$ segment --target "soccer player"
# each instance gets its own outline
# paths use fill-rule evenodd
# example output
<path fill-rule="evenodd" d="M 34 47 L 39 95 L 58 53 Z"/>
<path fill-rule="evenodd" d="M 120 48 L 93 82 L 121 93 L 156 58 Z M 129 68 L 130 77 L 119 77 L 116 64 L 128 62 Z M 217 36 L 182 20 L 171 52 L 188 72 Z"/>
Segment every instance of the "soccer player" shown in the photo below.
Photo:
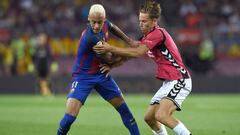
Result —
<path fill-rule="evenodd" d="M 165 29 L 160 27 L 157 23 L 159 17 L 161 12 L 160 4 L 152 1 L 148 1 L 140 8 L 139 21 L 139 25 L 142 32 L 144 36 L 140 40 L 139 46 L 135 48 L 120 48 L 111 46 L 105 42 L 102 46 L 95 46 L 93 50 L 99 54 L 109 52 L 119 55 L 123 56 L 132 57 L 139 57 L 147 53 L 149 57 L 153 59 L 157 65 L 157 71 L 156 78 L 162 80 L 163 80 L 163 84 L 153 97 L 145 115 L 144 119 L 151 128 L 154 134 L 155 135 L 168 135 L 167 131 L 165 127 L 166 126 L 170 128 L 178 135 L 191 135 L 190 131 L 185 127 L 183 123 L 172 116 L 175 111 L 180 111 L 182 103 L 191 92 L 192 86 L 191 78 L 189 73 L 184 65 L 178 49 L 169 33 Z"/>
<path fill-rule="evenodd" d="M 96 55 L 92 48 L 95 45 L 101 45 L 101 41 L 107 40 L 108 30 L 128 43 L 129 41 L 128 37 L 114 25 L 109 21 L 105 19 L 105 10 L 103 6 L 99 4 L 95 4 L 91 6 L 88 17 L 89 23 L 87 27 L 82 33 L 79 44 L 76 62 L 73 69 L 72 78 L 73 80 L 66 104 L 66 112 L 60 123 L 60 126 L 57 132 L 57 135 L 66 135 L 77 116 L 81 107 L 83 106 L 86 99 L 90 93 L 93 88 L 106 100 L 117 110 L 120 115 L 125 126 L 129 131 L 131 135 L 140 135 L 138 127 L 136 122 L 132 114 L 124 100 L 121 92 L 119 88 L 111 76 L 107 76 L 103 73 L 101 73 L 100 67 L 100 63 L 104 64 L 106 57 L 103 55 Z M 108 53 L 108 57 L 112 56 Z"/>

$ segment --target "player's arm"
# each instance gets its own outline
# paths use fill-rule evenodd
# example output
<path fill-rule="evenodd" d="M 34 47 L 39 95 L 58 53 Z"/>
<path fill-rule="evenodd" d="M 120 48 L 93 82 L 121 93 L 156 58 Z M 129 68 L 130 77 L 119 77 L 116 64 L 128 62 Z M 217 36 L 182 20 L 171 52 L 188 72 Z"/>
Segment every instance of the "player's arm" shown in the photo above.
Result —
<path fill-rule="evenodd" d="M 96 53 L 98 54 L 102 54 L 108 52 L 110 52 L 114 54 L 126 57 L 131 57 L 129 58 L 134 57 L 132 58 L 136 57 L 139 57 L 144 55 L 145 54 L 149 51 L 149 48 L 145 45 L 139 45 L 138 47 L 132 48 L 124 48 L 116 47 L 112 46 L 105 42 L 104 41 L 102 46 L 96 46 L 93 48 Z"/>
<path fill-rule="evenodd" d="M 125 62 L 128 58 L 123 56 L 116 55 L 110 52 L 107 52 L 103 53 L 97 53 L 97 56 L 103 60 L 105 64 L 106 63 L 109 65 L 121 65 L 119 64 L 115 64 L 117 63 L 121 63 Z M 101 46 L 103 45 L 103 41 L 99 41 L 96 46 Z"/>
<path fill-rule="evenodd" d="M 129 44 L 131 41 L 131 39 L 119 28 L 114 24 L 111 24 L 111 27 L 110 32 L 116 36 Z"/>
<path fill-rule="evenodd" d="M 130 47 L 134 47 L 138 46 L 137 42 L 136 42 L 127 36 L 119 27 L 112 23 L 111 24 L 110 32 L 127 43 Z"/>

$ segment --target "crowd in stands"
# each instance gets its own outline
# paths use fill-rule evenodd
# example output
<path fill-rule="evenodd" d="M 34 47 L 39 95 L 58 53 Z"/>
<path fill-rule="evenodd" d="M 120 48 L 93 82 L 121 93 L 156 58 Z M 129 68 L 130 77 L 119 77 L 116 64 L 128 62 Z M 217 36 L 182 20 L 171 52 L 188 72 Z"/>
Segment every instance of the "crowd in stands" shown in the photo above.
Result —
<path fill-rule="evenodd" d="M 137 39 L 141 35 L 138 28 L 138 8 L 145 0 L 110 0 L 38 0 L 1 0 L 0 5 L 0 76 L 7 75 L 23 75 L 34 72 L 34 62 L 33 58 L 37 44 L 37 38 L 40 33 L 44 33 L 48 35 L 48 44 L 51 51 L 52 60 L 59 63 L 63 63 L 67 61 L 69 65 L 73 64 L 78 44 L 78 40 L 82 30 L 86 27 L 87 23 L 88 11 L 91 4 L 95 3 L 99 3 L 103 4 L 107 12 L 107 18 L 118 26 L 132 38 Z M 210 70 L 214 70 L 213 62 L 219 62 L 223 61 L 227 58 L 236 59 L 238 62 L 240 58 L 240 0 L 154 0 L 161 3 L 162 11 L 162 15 L 159 24 L 168 29 L 176 41 L 183 54 L 184 59 L 189 67 L 194 71 L 202 73 Z M 121 40 L 111 37 L 109 43 L 115 45 L 126 46 Z M 71 66 L 68 66 L 67 69 L 61 69 L 63 66 L 59 66 L 59 74 L 71 73 Z"/>

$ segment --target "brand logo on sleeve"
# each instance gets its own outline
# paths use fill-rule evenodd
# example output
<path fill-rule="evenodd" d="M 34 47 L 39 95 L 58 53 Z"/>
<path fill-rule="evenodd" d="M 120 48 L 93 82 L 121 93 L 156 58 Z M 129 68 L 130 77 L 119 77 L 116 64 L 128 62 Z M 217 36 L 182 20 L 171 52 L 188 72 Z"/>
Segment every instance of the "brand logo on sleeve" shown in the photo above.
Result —
<path fill-rule="evenodd" d="M 155 57 L 152 52 L 152 51 L 149 50 L 147 53 L 148 57 L 152 58 L 156 58 Z"/>
<path fill-rule="evenodd" d="M 150 44 L 154 41 L 149 40 L 145 40 L 142 42 Z"/>

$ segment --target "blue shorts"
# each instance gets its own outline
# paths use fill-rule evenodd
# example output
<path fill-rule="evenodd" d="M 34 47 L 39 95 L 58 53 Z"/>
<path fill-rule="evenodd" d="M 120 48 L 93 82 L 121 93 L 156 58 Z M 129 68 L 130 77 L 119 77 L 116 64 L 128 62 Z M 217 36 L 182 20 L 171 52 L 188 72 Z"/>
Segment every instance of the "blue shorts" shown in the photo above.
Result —
<path fill-rule="evenodd" d="M 78 100 L 83 104 L 92 90 L 93 89 L 95 89 L 104 99 L 108 101 L 116 97 L 118 97 L 122 95 L 122 94 L 118 86 L 111 76 L 105 77 L 105 74 L 99 74 L 97 75 L 89 76 L 85 78 L 79 79 L 73 79 L 72 85 L 70 87 L 70 91 L 68 97 L 69 98 L 74 98 Z"/>

